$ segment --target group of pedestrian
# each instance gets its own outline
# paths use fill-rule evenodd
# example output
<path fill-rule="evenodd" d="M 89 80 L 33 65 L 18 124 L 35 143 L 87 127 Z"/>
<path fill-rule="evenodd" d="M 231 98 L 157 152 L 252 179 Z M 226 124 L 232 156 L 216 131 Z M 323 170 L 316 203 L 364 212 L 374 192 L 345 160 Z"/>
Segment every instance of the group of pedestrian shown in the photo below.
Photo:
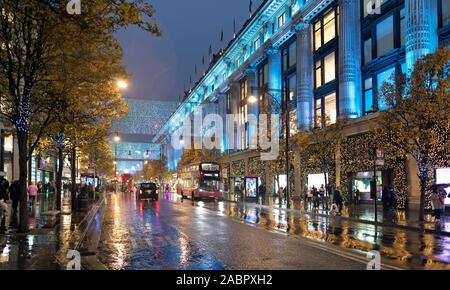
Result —
<path fill-rule="evenodd" d="M 433 212 L 433 217 L 436 222 L 440 221 L 441 215 L 442 212 L 445 211 L 445 199 L 447 196 L 447 194 L 445 190 L 434 187 L 430 198 Z"/>
<path fill-rule="evenodd" d="M 20 201 L 20 184 L 18 180 L 14 181 L 10 184 L 8 180 L 5 177 L 5 173 L 0 171 L 0 200 L 1 222 L 1 228 L 4 229 L 10 225 L 10 221 L 11 217 L 13 217 L 11 225 L 15 227 L 17 221 L 17 217 Z M 29 200 L 29 206 L 32 207 L 35 205 L 36 200 L 39 190 L 38 186 L 33 182 L 29 186 L 27 190 Z"/>
<path fill-rule="evenodd" d="M 314 185 L 313 185 L 310 191 L 307 196 L 308 203 L 311 205 L 313 209 L 318 209 L 321 205 L 323 209 L 325 209 L 327 201 L 326 200 L 326 193 L 325 186 L 322 184 L 318 190 Z"/>

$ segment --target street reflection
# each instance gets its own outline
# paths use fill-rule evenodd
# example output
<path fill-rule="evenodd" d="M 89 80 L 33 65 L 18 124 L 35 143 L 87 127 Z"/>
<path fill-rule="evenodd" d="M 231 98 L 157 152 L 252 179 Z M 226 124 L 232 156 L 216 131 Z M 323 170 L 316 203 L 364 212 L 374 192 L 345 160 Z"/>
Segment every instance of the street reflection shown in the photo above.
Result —
<path fill-rule="evenodd" d="M 337 217 L 331 217 L 319 215 L 311 215 L 288 211 L 284 209 L 267 207 L 252 203 L 239 203 L 223 201 L 217 203 L 206 201 L 198 201 L 193 204 L 196 212 L 200 214 L 206 209 L 216 211 L 221 215 L 226 215 L 243 221 L 248 224 L 262 226 L 268 229 L 284 232 L 314 240 L 327 242 L 343 248 L 352 249 L 367 252 L 375 249 L 380 251 L 384 257 L 390 259 L 394 264 L 409 268 L 424 268 L 429 269 L 448 268 L 450 263 L 450 237 L 436 237 L 431 234 L 426 234 L 416 231 L 410 231 L 392 227 L 384 227 L 366 223 L 360 223 Z M 392 218 L 402 225 L 406 225 L 406 212 L 395 212 Z M 174 193 L 169 200 L 173 202 L 179 202 Z M 372 216 L 363 213 L 361 217 L 370 220 Z M 269 204 L 275 204 L 279 201 L 275 198 Z M 298 206 L 302 205 L 300 201 Z M 431 226 L 427 228 L 433 229 Z"/>

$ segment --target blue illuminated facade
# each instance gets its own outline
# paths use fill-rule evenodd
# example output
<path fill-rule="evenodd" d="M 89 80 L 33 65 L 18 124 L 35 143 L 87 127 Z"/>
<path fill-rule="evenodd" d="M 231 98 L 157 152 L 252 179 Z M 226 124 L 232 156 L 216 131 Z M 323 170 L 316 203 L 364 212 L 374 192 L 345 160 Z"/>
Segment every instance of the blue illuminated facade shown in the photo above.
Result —
<path fill-rule="evenodd" d="M 269 94 L 281 102 L 285 96 L 289 99 L 291 133 L 317 125 L 323 125 L 325 120 L 333 122 L 340 118 L 346 117 L 357 120 L 363 120 L 384 107 L 378 100 L 378 91 L 384 81 L 388 81 L 393 74 L 410 71 L 418 59 L 436 50 L 439 45 L 447 45 L 450 38 L 450 0 L 384 0 L 378 1 L 358 0 L 269 0 L 262 4 L 224 51 L 217 56 L 204 76 L 189 93 L 183 102 L 154 138 L 154 142 L 165 144 L 164 152 L 168 157 L 169 167 L 174 171 L 183 151 L 174 149 L 170 144 L 170 136 L 179 129 L 185 116 L 190 116 L 200 104 L 213 104 L 220 114 L 232 113 L 244 116 L 238 122 L 246 128 L 239 138 L 240 148 L 232 151 L 232 161 L 244 160 L 245 172 L 253 166 L 248 163 L 257 153 L 248 151 L 248 132 L 255 129 L 246 125 L 246 115 L 258 111 L 258 104 L 250 104 L 246 101 L 249 96 L 259 96 L 259 102 L 263 102 L 262 96 Z M 223 152 L 228 141 L 226 137 L 221 142 Z M 381 7 L 372 7 L 370 3 L 381 3 Z M 297 191 L 302 187 L 296 185 Z"/>

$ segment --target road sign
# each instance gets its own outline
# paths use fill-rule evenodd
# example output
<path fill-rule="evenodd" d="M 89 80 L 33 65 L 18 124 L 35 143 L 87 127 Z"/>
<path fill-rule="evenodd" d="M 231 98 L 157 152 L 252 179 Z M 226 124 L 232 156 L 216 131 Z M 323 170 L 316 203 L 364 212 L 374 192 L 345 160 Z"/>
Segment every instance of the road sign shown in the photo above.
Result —
<path fill-rule="evenodd" d="M 384 150 L 382 148 L 378 148 L 376 151 L 376 166 L 384 166 L 385 164 L 385 159 Z"/>

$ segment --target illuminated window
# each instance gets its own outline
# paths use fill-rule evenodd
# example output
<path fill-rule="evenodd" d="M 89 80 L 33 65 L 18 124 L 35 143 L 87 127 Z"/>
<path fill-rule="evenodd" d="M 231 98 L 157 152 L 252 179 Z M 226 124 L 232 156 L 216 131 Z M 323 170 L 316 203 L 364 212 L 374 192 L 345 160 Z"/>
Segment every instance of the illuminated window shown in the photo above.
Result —
<path fill-rule="evenodd" d="M 337 32 L 337 8 L 333 8 L 322 17 L 315 22 L 314 27 L 314 49 L 317 50 L 325 44 L 334 39 L 335 39 Z"/>
<path fill-rule="evenodd" d="M 315 67 L 315 87 L 317 88 L 321 86 L 322 84 L 322 65 L 321 61 L 317 61 Z"/>
<path fill-rule="evenodd" d="M 259 49 L 260 47 L 260 38 L 258 38 L 254 43 L 254 47 L 255 51 Z"/>
<path fill-rule="evenodd" d="M 325 101 L 325 111 L 326 121 L 327 125 L 336 123 L 337 118 L 336 101 L 336 93 L 333 93 L 328 95 L 324 97 Z"/>
<path fill-rule="evenodd" d="M 12 153 L 13 151 L 13 136 L 11 135 L 7 136 L 5 136 L 4 141 L 4 148 L 3 148 L 5 153 Z"/>
<path fill-rule="evenodd" d="M 322 104 L 321 99 L 317 99 L 315 102 L 315 121 L 316 127 L 321 127 L 322 125 Z"/>
<path fill-rule="evenodd" d="M 327 55 L 324 59 L 324 63 L 325 73 L 324 71 L 325 79 L 325 83 L 327 83 L 335 79 L 336 77 L 335 57 L 335 53 L 333 51 L 331 54 Z"/>
<path fill-rule="evenodd" d="M 377 41 L 377 56 L 379 57 L 393 50 L 394 46 L 394 41 L 393 20 L 393 16 L 391 15 L 382 21 L 378 23 L 376 27 Z"/>
<path fill-rule="evenodd" d="M 314 44 L 315 50 L 318 50 L 322 45 L 322 32 L 321 28 L 322 26 L 321 21 L 319 21 L 315 23 L 314 28 Z"/>
<path fill-rule="evenodd" d="M 278 27 L 282 27 L 285 23 L 286 19 L 286 13 L 284 13 L 278 17 Z"/>
<path fill-rule="evenodd" d="M 333 10 L 324 16 L 323 24 L 324 22 L 324 44 L 335 38 L 336 34 L 335 21 L 335 11 Z"/>

